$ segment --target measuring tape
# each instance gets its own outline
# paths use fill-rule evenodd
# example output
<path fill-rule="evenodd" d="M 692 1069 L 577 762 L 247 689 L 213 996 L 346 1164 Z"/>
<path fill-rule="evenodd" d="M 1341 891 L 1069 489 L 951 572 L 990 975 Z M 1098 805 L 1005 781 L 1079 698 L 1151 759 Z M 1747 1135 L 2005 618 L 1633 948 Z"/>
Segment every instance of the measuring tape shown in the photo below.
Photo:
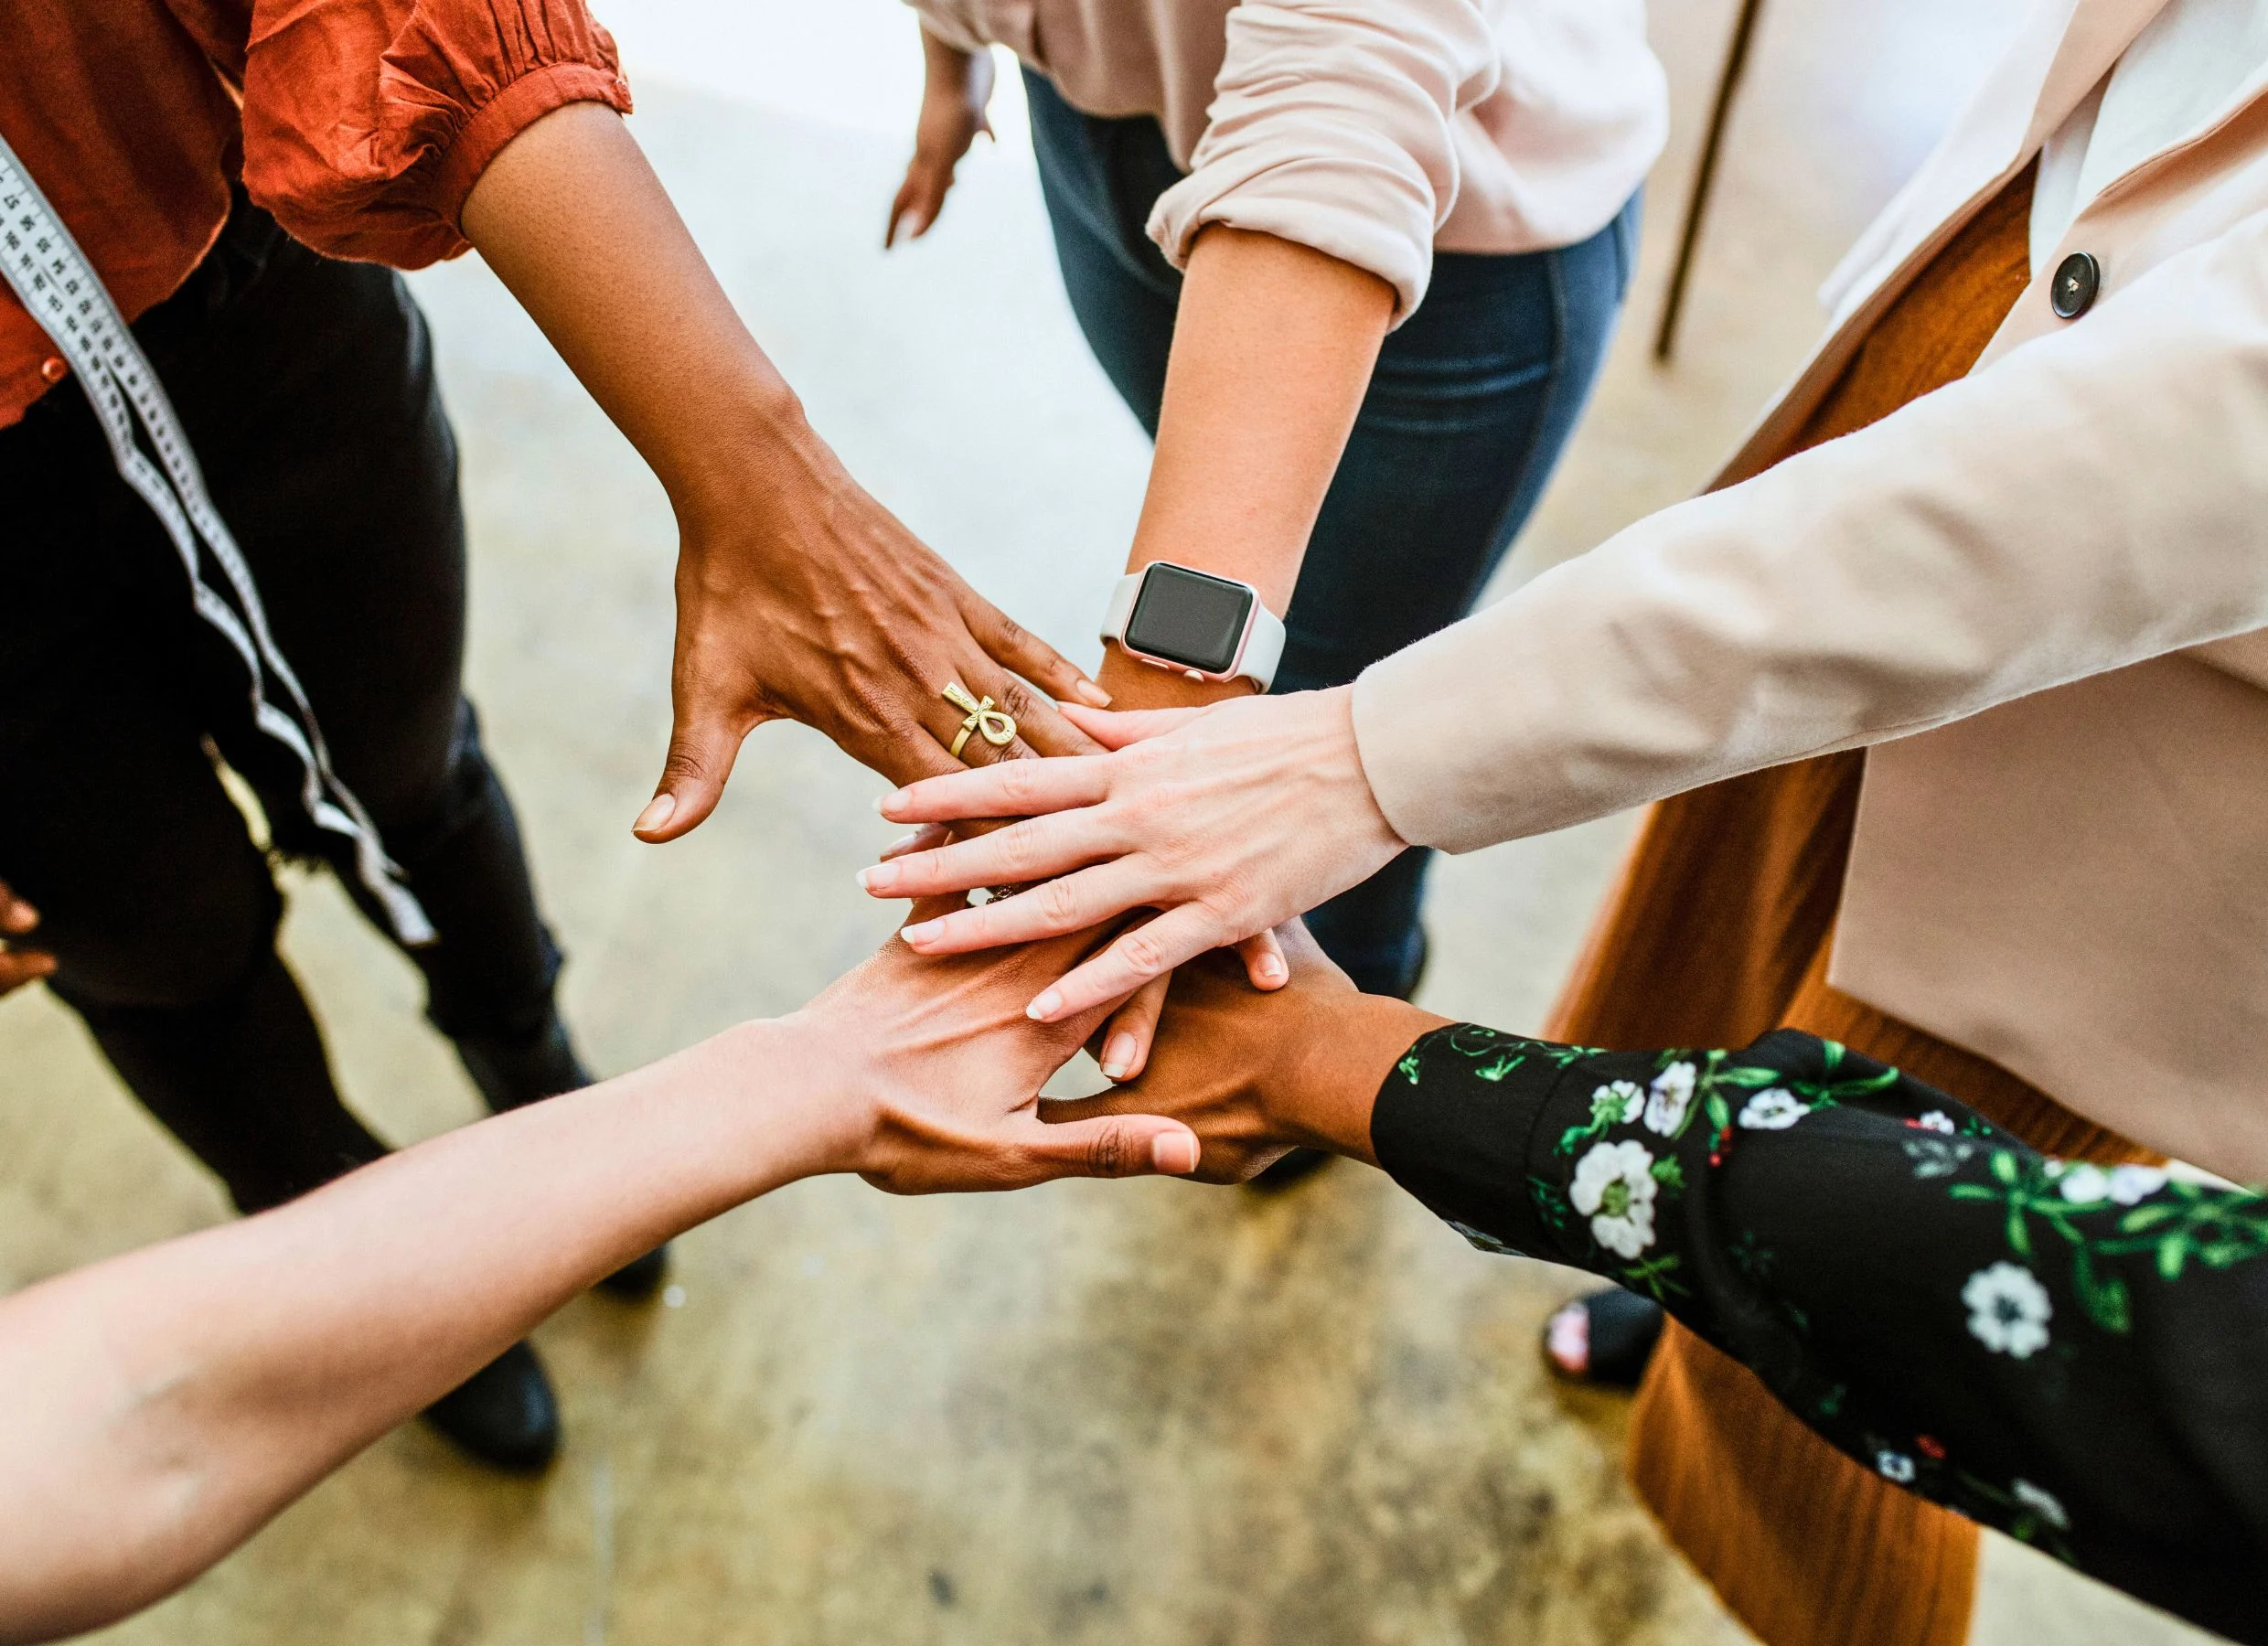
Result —
<path fill-rule="evenodd" d="M 102 424 L 118 472 L 157 516 L 181 558 L 197 613 L 232 645 L 246 667 L 253 720 L 261 731 L 296 754 L 302 767 L 301 802 L 319 828 L 353 840 L 358 878 L 382 907 L 398 940 L 411 946 L 434 942 L 435 933 L 359 801 L 332 770 L 325 741 L 304 689 L 273 638 L 251 570 L 205 489 L 198 464 L 161 384 L 87 259 L 10 147 L 0 138 L 0 273 L 69 363 Z M 237 598 L 234 607 L 204 579 L 201 542 Z M 158 462 L 154 464 L 136 441 L 136 417 Z M 273 678 L 289 711 L 272 700 L 267 686 Z"/>

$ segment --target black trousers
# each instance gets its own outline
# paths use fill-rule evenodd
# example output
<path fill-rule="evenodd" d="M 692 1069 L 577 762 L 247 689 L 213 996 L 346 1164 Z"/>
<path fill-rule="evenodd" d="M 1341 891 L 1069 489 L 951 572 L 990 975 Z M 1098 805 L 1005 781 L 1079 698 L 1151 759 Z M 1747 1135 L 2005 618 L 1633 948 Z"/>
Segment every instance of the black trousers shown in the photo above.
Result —
<path fill-rule="evenodd" d="M 277 854 L 329 860 L 384 931 L 353 874 L 348 843 L 314 827 L 300 806 L 297 759 L 252 726 L 241 660 L 191 609 L 184 570 L 148 507 L 121 482 L 84 394 L 66 381 L 0 438 L 0 875 L 43 914 L 37 941 L 59 957 L 53 990 L 76 1010 L 137 1097 L 219 1176 L 245 1212 L 277 1203 L 385 1152 L 340 1102 L 314 1021 L 273 946 L 282 905 L 270 864 L 220 785 L 215 757 L 240 771 L 262 798 Z M 219 243 L 181 292 L 135 325 L 259 586 L 273 634 L 311 699 L 339 775 L 365 804 L 440 936 L 412 954 L 427 979 L 430 1017 L 447 1034 L 521 1037 L 548 1023 L 560 956 L 540 918 L 511 807 L 482 751 L 475 714 L 461 691 L 465 561 L 454 439 L 439 401 L 425 323 L 391 272 L 317 257 L 241 200 Z"/>

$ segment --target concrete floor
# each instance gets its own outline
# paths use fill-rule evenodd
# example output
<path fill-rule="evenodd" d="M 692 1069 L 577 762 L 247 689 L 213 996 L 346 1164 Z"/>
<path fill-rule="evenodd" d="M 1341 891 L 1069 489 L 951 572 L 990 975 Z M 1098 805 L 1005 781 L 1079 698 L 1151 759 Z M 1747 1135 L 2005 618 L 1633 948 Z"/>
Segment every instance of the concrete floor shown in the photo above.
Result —
<path fill-rule="evenodd" d="M 689 1642 L 1703 1642 L 1742 1639 L 1620 1483 L 1621 1403 L 1562 1394 L 1536 1368 L 1535 1331 L 1577 1276 L 1477 1256 L 1375 1175 L 1343 1167 L 1280 1202 L 1170 1183 L 1064 1185 L 1007 1200 L 896 1202 L 845 1181 L 808 1183 L 722 1219 L 679 1244 L 676 1308 L 575 1303 L 539 1334 L 566 1405 L 570 1446 L 547 1480 L 507 1485 L 467 1468 L 414 1427 L 389 1438 L 177 1599 L 101 1638 L 126 1646 L 495 1646 Z M 637 131 L 737 300 L 858 474 L 1006 607 L 1078 656 L 1138 508 L 1146 448 L 1084 353 L 1055 281 L 1013 92 L 930 241 L 885 260 L 877 248 L 918 84 L 909 20 L 887 0 L 652 0 L 609 10 L 640 92 Z M 667 725 L 670 522 L 659 491 L 480 267 L 469 262 L 419 276 L 463 440 L 476 554 L 472 679 L 568 950 L 568 1005 L 595 1062 L 619 1070 L 745 1016 L 789 1009 L 882 940 L 889 919 L 850 884 L 885 832 L 865 806 L 879 784 L 798 727 L 759 733 L 719 815 L 689 842 L 655 851 L 626 833 L 657 770 Z M 1698 484 L 1816 330 L 1815 283 L 1931 141 L 2014 16 L 2017 0 L 1785 0 L 1769 10 L 1674 369 L 1645 358 L 1703 102 L 1729 21 L 1729 0 L 1676 0 L 1655 21 L 1678 95 L 1678 131 L 1650 201 L 1645 268 L 1598 405 L 1514 562 L 1506 584 Z M 0 1006 L 0 1288 L 218 1219 L 212 1185 L 125 1097 L 54 1002 L 32 990 Z M 1445 863 L 1436 883 L 1428 1006 L 1517 1029 L 1537 1021 L 1629 826 L 1621 819 Z M 324 882 L 295 883 L 286 936 L 357 1105 L 401 1142 L 472 1119 L 468 1085 L 419 1018 L 413 976 Z M 1977 1637 L 1995 1641 L 2174 1641 L 2187 1632 L 1995 1540 Z"/>

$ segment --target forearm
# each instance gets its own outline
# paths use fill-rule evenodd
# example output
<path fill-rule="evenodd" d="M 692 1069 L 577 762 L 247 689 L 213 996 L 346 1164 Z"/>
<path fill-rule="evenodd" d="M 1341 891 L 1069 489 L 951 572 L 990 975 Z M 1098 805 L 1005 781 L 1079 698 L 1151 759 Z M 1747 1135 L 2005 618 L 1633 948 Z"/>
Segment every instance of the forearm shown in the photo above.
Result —
<path fill-rule="evenodd" d="M 2268 1332 L 2268 1208 L 2258 1197 L 2125 1168 L 2118 1175 L 2048 1160 L 1944 1095 L 1814 1037 L 1781 1031 L 1740 1052 L 1607 1053 L 1521 1039 L 1467 1024 L 1436 1031 L 1415 1043 L 1380 1086 L 1372 1123 L 1376 1156 L 1395 1177 L 1478 1245 L 1583 1267 L 1656 1297 L 1673 1315 L 1757 1373 L 1793 1415 L 1870 1470 L 2166 1603 L 2138 1549 L 2176 1541 L 2193 1516 L 2227 1527 L 2252 1560 L 2268 1528 L 2268 1396 L 2237 1371 Z"/>
<path fill-rule="evenodd" d="M 844 1105 L 833 1102 L 826 1047 L 802 1043 L 792 1021 L 748 1025 L 634 1074 L 465 1128 L 402 1152 L 275 1212 L 133 1254 L 35 1287 L 0 1304 L 0 1383 L 11 1398 L 0 1436 L 0 1640 L 85 1629 L 155 1599 L 205 1567 L 346 1459 L 461 1381 L 594 1281 L 665 1238 L 840 1156 Z"/>
<path fill-rule="evenodd" d="M 831 453 L 808 427 L 795 394 L 744 326 L 621 118 L 599 104 L 577 103 L 557 110 L 519 134 L 481 175 L 462 212 L 466 237 L 658 476 L 682 515 L 738 493 L 753 495 L 840 471 Z"/>
<path fill-rule="evenodd" d="M 2257 523 L 2268 496 L 2256 454 L 2268 436 L 2268 217 L 2165 264 L 2064 331 L 2038 338 L 1854 433 L 1800 454 L 1740 485 L 1660 511 L 1464 621 L 1372 667 L 1356 685 L 1356 726 L 1381 808 L 1407 840 L 1459 850 L 1562 828 L 1766 765 L 1917 732 L 2021 696 L 2268 624 L 2268 558 L 2259 553 Z"/>
<path fill-rule="evenodd" d="M 1129 572 L 1163 559 L 1254 584 L 1277 615 L 1287 612 L 1309 538 L 1365 391 L 1394 309 L 1394 290 L 1376 276 L 1308 247 L 1270 235 L 1214 226 L 1195 241 L 1180 299 L 1150 484 L 1128 561 Z M 1112 648 L 1103 681 L 1122 707 L 1209 701 L 1246 688 L 1195 685 L 1168 672 L 1144 669 Z"/>

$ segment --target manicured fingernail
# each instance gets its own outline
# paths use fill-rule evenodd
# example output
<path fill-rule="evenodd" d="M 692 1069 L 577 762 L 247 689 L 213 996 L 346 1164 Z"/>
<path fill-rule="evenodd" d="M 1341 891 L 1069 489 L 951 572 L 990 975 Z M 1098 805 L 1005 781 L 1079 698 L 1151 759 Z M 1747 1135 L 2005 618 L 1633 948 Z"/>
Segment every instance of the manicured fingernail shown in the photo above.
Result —
<path fill-rule="evenodd" d="M 1121 1032 L 1111 1037 L 1105 1050 L 1100 1070 L 1107 1079 L 1118 1080 L 1124 1078 L 1131 1067 L 1137 1050 L 1137 1043 L 1134 1036 L 1127 1032 Z"/>
<path fill-rule="evenodd" d="M 942 922 L 931 921 L 905 927 L 900 935 L 910 946 L 918 947 L 938 937 L 941 928 Z"/>
<path fill-rule="evenodd" d="M 1033 1021 L 1049 1021 L 1063 1008 L 1063 1000 L 1057 989 L 1049 989 L 1034 999 L 1027 1008 L 1027 1016 Z"/>
<path fill-rule="evenodd" d="M 1288 979 L 1288 970 L 1282 959 L 1274 954 L 1268 954 L 1261 957 L 1257 963 L 1256 968 L 1258 978 L 1263 983 L 1270 985 L 1278 984 Z"/>
<path fill-rule="evenodd" d="M 1081 701 L 1098 709 L 1107 709 L 1113 700 L 1108 692 L 1093 681 L 1082 679 L 1074 689 Z"/>
<path fill-rule="evenodd" d="M 897 874 L 894 865 L 886 863 L 872 866 L 860 871 L 857 877 L 860 885 L 872 895 L 885 895 L 896 885 Z"/>
<path fill-rule="evenodd" d="M 880 814 L 887 818 L 891 815 L 893 808 L 902 804 L 904 790 L 895 790 L 877 798 L 874 803 L 874 809 Z"/>
<path fill-rule="evenodd" d="M 634 832 L 642 834 L 654 832 L 665 827 L 674 815 L 677 806 L 674 796 L 667 792 L 656 795 L 634 823 Z"/>
<path fill-rule="evenodd" d="M 1195 1138 L 1185 1132 L 1159 1133 L 1151 1141 L 1152 1166 L 1162 1174 L 1184 1175 L 1196 1170 L 1200 1151 Z"/>
<path fill-rule="evenodd" d="M 911 831 L 901 837 L 884 849 L 884 855 L 895 854 L 907 850 L 916 844 L 921 839 L 920 830 Z"/>

